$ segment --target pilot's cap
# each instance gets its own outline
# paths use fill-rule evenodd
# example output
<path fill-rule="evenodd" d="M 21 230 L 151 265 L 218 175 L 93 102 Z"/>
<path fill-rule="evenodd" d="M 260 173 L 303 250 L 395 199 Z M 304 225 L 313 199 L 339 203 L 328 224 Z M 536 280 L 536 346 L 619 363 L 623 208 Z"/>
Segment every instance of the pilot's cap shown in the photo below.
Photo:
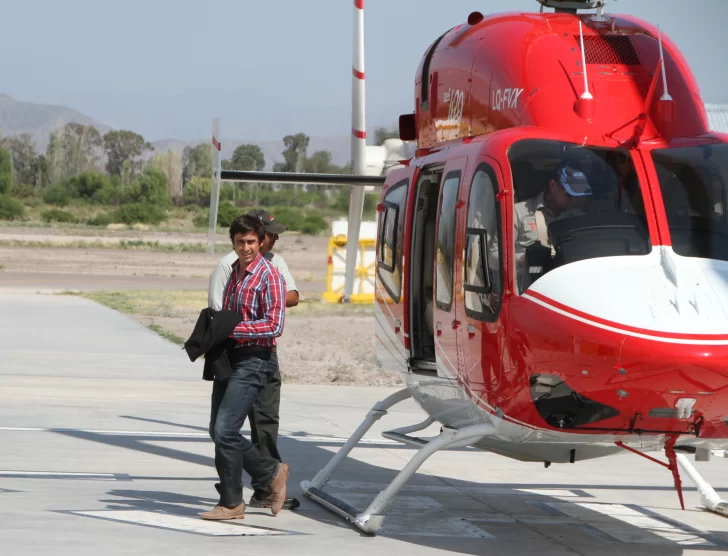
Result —
<path fill-rule="evenodd" d="M 566 161 L 559 164 L 556 168 L 554 174 L 554 179 L 563 186 L 566 192 L 571 196 L 587 196 L 592 194 L 592 189 L 588 182 L 587 178 L 583 171 L 578 168 L 574 163 Z"/>
<path fill-rule="evenodd" d="M 272 234 L 280 234 L 287 230 L 289 227 L 274 221 L 274 217 L 267 211 L 262 209 L 248 211 L 245 216 L 251 216 L 260 220 L 264 227 L 265 232 Z"/>

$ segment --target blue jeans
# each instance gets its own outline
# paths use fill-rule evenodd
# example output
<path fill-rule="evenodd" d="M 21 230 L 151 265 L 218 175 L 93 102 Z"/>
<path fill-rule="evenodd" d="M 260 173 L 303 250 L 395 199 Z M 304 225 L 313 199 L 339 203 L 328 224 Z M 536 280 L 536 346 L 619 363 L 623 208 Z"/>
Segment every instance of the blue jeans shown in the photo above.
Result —
<path fill-rule="evenodd" d="M 211 405 L 210 435 L 215 444 L 215 464 L 220 481 L 218 488 L 220 495 L 219 504 L 226 507 L 233 507 L 242 503 L 242 473 L 244 468 L 256 485 L 267 487 L 277 474 L 279 464 L 277 460 L 262 455 L 249 440 L 241 435 L 240 431 L 260 392 L 274 375 L 278 367 L 276 353 L 259 352 L 245 355 L 230 355 L 234 374 L 223 381 L 213 382 Z"/>

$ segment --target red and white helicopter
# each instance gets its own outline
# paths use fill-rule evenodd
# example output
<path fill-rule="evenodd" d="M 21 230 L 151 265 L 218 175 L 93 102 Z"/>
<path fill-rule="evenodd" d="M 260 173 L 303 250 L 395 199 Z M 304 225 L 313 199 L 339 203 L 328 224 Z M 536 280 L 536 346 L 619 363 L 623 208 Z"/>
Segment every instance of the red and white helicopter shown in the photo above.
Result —
<path fill-rule="evenodd" d="M 698 85 L 677 46 L 652 25 L 631 16 L 604 14 L 604 0 L 540 0 L 541 13 L 470 14 L 466 22 L 443 33 L 427 50 L 415 74 L 415 113 L 400 117 L 400 138 L 418 144 L 415 156 L 387 174 L 378 211 L 376 295 L 377 360 L 380 368 L 400 373 L 407 387 L 375 405 L 352 437 L 313 480 L 302 482 L 303 493 L 373 535 L 397 492 L 428 457 L 440 449 L 473 446 L 526 462 L 575 463 L 629 449 L 669 468 L 683 505 L 679 468 L 690 474 L 707 509 L 728 515 L 728 506 L 700 476 L 684 453 L 694 453 L 697 461 L 708 459 L 713 450 L 728 448 L 728 136 L 710 132 Z M 428 415 L 424 422 L 383 434 L 420 449 L 393 482 L 361 513 L 323 490 L 333 472 L 367 431 L 391 406 L 412 397 Z M 382 182 L 368 176 L 222 172 L 222 180 L 367 185 Z M 559 172 L 565 162 L 581 172 L 582 188 L 577 192 Z M 438 421 L 442 434 L 427 441 L 410 435 Z M 642 453 L 664 449 L 667 464 Z"/>

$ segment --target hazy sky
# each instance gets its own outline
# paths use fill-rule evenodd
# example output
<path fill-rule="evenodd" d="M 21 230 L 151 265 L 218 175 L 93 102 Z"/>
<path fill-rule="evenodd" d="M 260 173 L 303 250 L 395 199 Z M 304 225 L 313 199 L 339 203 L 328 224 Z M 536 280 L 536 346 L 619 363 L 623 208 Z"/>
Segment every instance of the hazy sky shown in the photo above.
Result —
<path fill-rule="evenodd" d="M 302 131 L 310 135 L 348 135 L 351 125 L 352 0 L 215 0 L 209 3 L 187 0 L 24 0 L 4 3 L 0 39 L 0 90 L 19 100 L 66 105 L 117 128 L 134 129 L 150 141 L 168 137 L 193 139 L 209 137 L 212 117 L 221 117 L 222 136 L 251 139 L 280 139 L 284 134 Z M 471 11 L 491 12 L 506 10 L 538 11 L 537 0 L 366 0 L 367 127 L 395 124 L 400 113 L 412 112 L 415 70 L 427 46 L 444 31 L 464 21 Z M 728 19 L 728 0 L 608 0 L 607 12 L 629 13 L 656 23 L 678 44 L 692 67 L 706 102 L 728 102 L 724 48 Z"/>

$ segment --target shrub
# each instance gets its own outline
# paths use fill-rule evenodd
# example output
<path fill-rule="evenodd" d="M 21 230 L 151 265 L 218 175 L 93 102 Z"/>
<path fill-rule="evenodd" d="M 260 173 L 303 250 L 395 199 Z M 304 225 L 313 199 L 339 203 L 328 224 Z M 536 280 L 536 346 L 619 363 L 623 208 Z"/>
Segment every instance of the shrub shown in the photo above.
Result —
<path fill-rule="evenodd" d="M 238 208 L 231 203 L 227 202 L 223 202 L 218 205 L 217 226 L 224 228 L 229 228 L 234 220 L 234 219 L 244 213 Z M 209 223 L 209 209 L 204 211 L 200 211 L 194 218 L 193 222 L 196 227 L 207 227 Z"/>
<path fill-rule="evenodd" d="M 0 195 L 7 195 L 12 191 L 13 185 L 13 175 L 12 158 L 9 152 L 1 147 L 0 148 Z"/>
<path fill-rule="evenodd" d="M 114 216 L 115 221 L 127 224 L 141 223 L 148 224 L 158 224 L 166 219 L 166 212 L 162 207 L 146 203 L 134 203 L 122 205 L 115 213 Z"/>
<path fill-rule="evenodd" d="M 211 178 L 201 178 L 197 176 L 193 176 L 184 188 L 182 195 L 183 204 L 187 205 L 192 204 L 205 207 L 209 207 L 211 192 Z"/>
<path fill-rule="evenodd" d="M 155 168 L 147 168 L 139 179 L 134 182 L 122 192 L 121 197 L 122 203 L 154 205 L 165 208 L 170 205 L 171 201 L 168 189 L 168 181 L 166 176 L 162 171 Z"/>
<path fill-rule="evenodd" d="M 36 197 L 36 192 L 34 188 L 30 185 L 22 184 L 15 184 L 12 191 L 12 196 L 17 199 L 30 199 Z"/>
<path fill-rule="evenodd" d="M 74 198 L 81 198 L 89 200 L 93 200 L 97 193 L 105 188 L 109 189 L 109 184 L 106 177 L 96 172 L 84 172 L 84 173 L 74 176 L 67 181 L 66 186 L 70 196 Z"/>
<path fill-rule="evenodd" d="M 43 199 L 45 203 L 57 206 L 63 207 L 68 205 L 72 198 L 72 196 L 69 190 L 65 184 L 55 184 L 46 189 L 43 195 Z"/>
<path fill-rule="evenodd" d="M 277 222 L 287 226 L 289 230 L 294 231 L 302 230 L 301 229 L 305 221 L 305 217 L 300 211 L 283 208 L 282 209 L 271 212 Z"/>
<path fill-rule="evenodd" d="M 328 229 L 328 224 L 324 218 L 318 215 L 307 215 L 300 229 L 301 233 L 308 235 L 318 235 L 323 231 Z"/>
<path fill-rule="evenodd" d="M 87 221 L 87 224 L 93 226 L 102 226 L 104 227 L 110 224 L 114 223 L 114 215 L 107 213 L 101 213 Z"/>
<path fill-rule="evenodd" d="M 41 219 L 46 222 L 72 223 L 76 222 L 76 218 L 69 212 L 57 209 L 50 209 L 52 210 L 45 211 L 41 213 Z"/>
<path fill-rule="evenodd" d="M 24 207 L 21 202 L 6 195 L 0 195 L 0 220 L 14 220 L 23 218 L 24 214 Z"/>
<path fill-rule="evenodd" d="M 229 228 L 235 219 L 242 214 L 241 210 L 229 202 L 224 202 L 219 204 L 218 211 L 217 222 L 219 226 Z"/>

